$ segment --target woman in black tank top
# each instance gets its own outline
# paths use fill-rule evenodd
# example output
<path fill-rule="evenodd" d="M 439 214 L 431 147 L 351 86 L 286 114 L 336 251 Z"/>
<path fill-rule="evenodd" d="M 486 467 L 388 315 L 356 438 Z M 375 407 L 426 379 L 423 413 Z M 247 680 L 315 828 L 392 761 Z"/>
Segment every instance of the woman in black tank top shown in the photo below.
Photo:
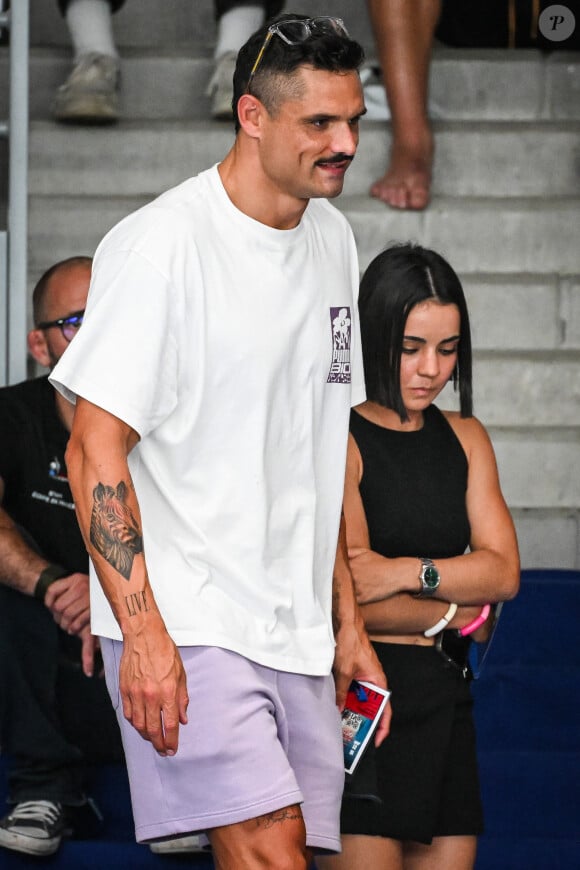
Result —
<path fill-rule="evenodd" d="M 367 401 L 352 411 L 344 502 L 350 563 L 365 623 L 392 690 L 392 730 L 382 745 L 367 754 L 345 790 L 341 817 L 343 855 L 317 860 L 320 870 L 398 870 L 443 867 L 470 870 L 475 862 L 476 838 L 483 827 L 467 669 L 452 666 L 437 650 L 443 631 L 459 645 L 458 630 L 467 637 L 484 638 L 489 604 L 513 597 L 519 586 L 519 560 L 514 526 L 501 492 L 493 450 L 485 428 L 472 416 L 470 329 L 464 293 L 456 273 L 440 255 L 416 245 L 391 246 L 373 261 L 362 279 L 359 303 Z M 450 380 L 459 394 L 460 412 L 440 411 L 433 403 Z"/>

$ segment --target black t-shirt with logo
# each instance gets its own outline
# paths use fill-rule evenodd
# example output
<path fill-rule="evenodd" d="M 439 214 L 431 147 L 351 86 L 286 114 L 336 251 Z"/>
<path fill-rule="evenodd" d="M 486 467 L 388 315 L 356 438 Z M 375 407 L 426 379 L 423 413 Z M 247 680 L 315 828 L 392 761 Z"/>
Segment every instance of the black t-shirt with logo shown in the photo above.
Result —
<path fill-rule="evenodd" d="M 88 557 L 78 525 L 66 473 L 64 454 L 69 435 L 58 416 L 54 390 L 45 376 L 13 386 L 0 389 L 0 476 L 4 484 L 2 506 L 23 531 L 24 536 L 30 536 L 36 548 L 45 558 L 74 572 L 88 573 Z"/>

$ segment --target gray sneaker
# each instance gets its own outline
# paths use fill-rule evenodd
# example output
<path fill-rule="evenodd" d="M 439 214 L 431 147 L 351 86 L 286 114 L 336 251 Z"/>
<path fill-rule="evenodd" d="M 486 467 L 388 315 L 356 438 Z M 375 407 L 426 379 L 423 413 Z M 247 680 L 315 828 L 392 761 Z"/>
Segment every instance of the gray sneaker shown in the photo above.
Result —
<path fill-rule="evenodd" d="M 201 846 L 200 837 L 196 835 L 185 835 L 181 836 L 177 836 L 148 844 L 150 849 L 154 854 L 169 855 L 174 854 L 207 852 L 210 847 Z"/>
<path fill-rule="evenodd" d="M 232 106 L 233 92 L 233 76 L 236 64 L 237 52 L 232 51 L 224 53 L 217 61 L 205 94 L 211 98 L 211 116 L 217 120 L 231 120 L 233 116 Z"/>
<path fill-rule="evenodd" d="M 11 812 L 0 821 L 0 846 L 19 852 L 31 855 L 50 855 L 58 850 L 62 837 L 66 833 L 65 816 L 62 806 L 58 803 L 46 800 L 19 802 Z"/>
<path fill-rule="evenodd" d="M 117 58 L 94 52 L 80 55 L 67 80 L 56 92 L 53 110 L 54 118 L 59 122 L 85 124 L 106 124 L 115 123 L 118 119 L 118 100 L 120 80 L 120 66 Z"/>

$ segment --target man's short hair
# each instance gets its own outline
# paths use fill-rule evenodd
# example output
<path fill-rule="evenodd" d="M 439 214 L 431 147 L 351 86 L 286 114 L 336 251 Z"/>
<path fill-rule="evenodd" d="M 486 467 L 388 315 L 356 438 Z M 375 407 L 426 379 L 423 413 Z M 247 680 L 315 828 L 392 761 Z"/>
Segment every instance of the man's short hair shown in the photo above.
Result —
<path fill-rule="evenodd" d="M 68 258 L 58 262 L 45 271 L 38 281 L 33 291 L 33 317 L 35 325 L 46 319 L 44 309 L 47 290 L 53 276 L 62 269 L 67 269 L 74 266 L 81 265 L 87 265 L 90 270 L 92 263 L 92 257 L 79 255 Z"/>
<path fill-rule="evenodd" d="M 301 95 L 297 72 L 300 67 L 305 66 L 332 72 L 345 72 L 359 69 L 364 59 L 364 50 L 360 44 L 344 33 L 315 30 L 314 34 L 305 40 L 290 46 L 275 34 L 270 39 L 251 83 L 251 93 L 261 101 L 270 115 L 275 116 L 282 102 L 290 98 L 298 99 Z M 237 107 L 240 97 L 246 93 L 252 69 L 268 32 L 270 24 L 294 20 L 310 20 L 308 15 L 284 14 L 270 21 L 253 34 L 239 51 L 233 80 L 234 90 L 232 105 L 236 132 L 240 129 Z"/>

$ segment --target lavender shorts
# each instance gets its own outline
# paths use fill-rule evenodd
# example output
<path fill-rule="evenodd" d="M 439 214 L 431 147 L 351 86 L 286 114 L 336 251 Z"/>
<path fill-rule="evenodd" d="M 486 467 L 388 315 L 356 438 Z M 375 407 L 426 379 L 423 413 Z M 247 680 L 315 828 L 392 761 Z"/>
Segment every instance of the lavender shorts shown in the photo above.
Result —
<path fill-rule="evenodd" d="M 295 804 L 301 804 L 307 832 L 307 846 L 317 851 L 340 852 L 339 813 L 344 780 L 341 731 L 332 677 L 307 676 L 278 671 L 256 664 L 233 652 L 213 647 L 181 647 L 180 651 L 187 676 L 189 697 L 188 724 L 180 727 L 179 748 L 175 757 L 161 757 L 124 718 L 119 692 L 118 673 L 122 642 L 101 638 L 107 685 L 119 720 L 128 770 L 137 841 L 142 842 L 241 822 Z"/>

